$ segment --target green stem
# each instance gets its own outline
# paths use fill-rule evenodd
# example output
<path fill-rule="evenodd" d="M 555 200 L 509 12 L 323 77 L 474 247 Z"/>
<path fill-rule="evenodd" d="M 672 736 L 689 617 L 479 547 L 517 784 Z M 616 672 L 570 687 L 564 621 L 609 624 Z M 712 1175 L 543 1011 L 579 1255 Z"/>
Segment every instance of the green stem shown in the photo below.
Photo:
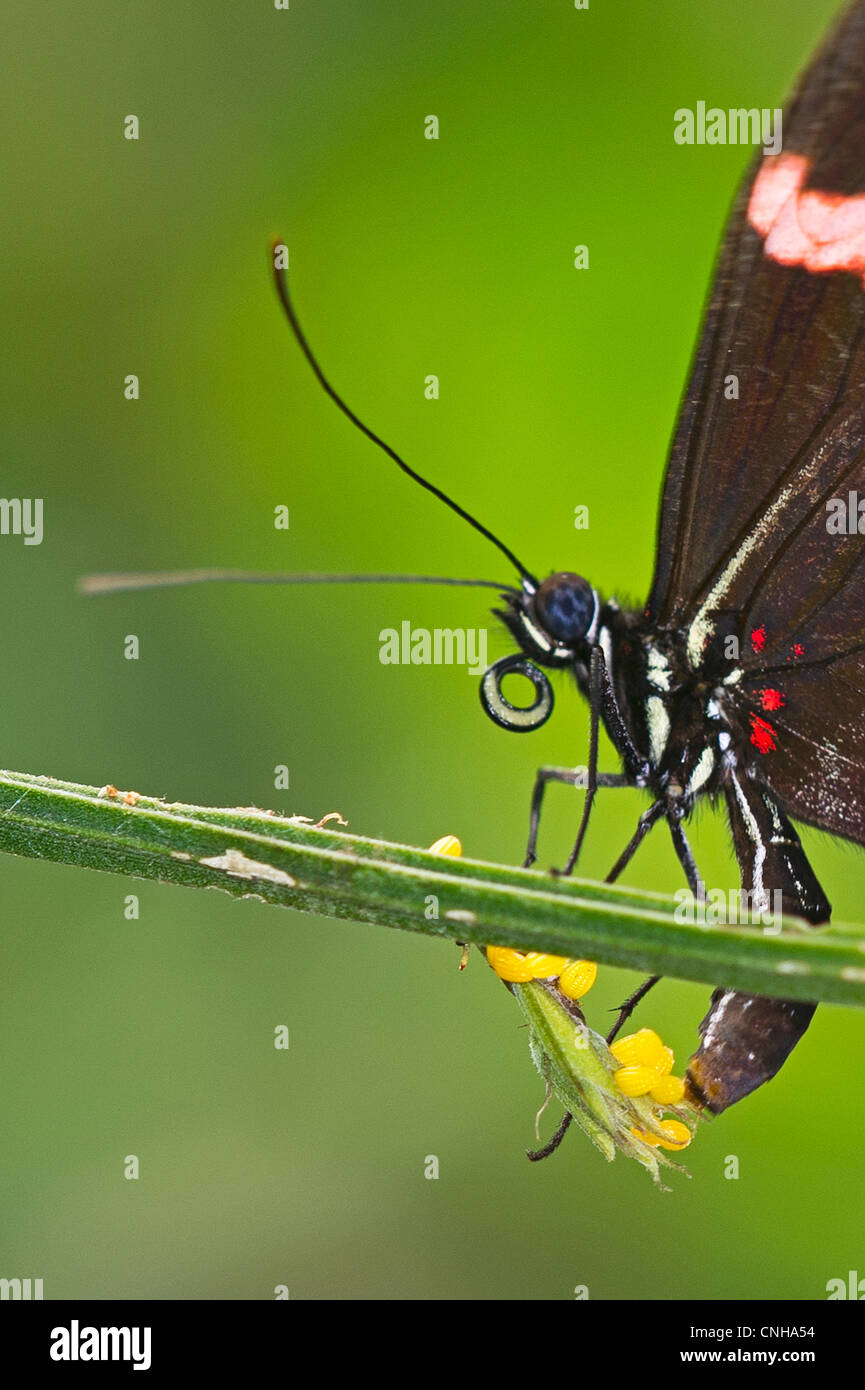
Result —
<path fill-rule="evenodd" d="M 210 887 L 311 913 L 366 922 L 468 942 L 546 951 L 674 977 L 785 997 L 865 1006 L 865 931 L 839 925 L 817 932 L 789 922 L 780 936 L 745 927 L 708 928 L 675 921 L 673 903 L 665 896 L 579 880 L 553 879 L 539 872 L 431 855 L 420 850 L 344 833 L 329 826 L 320 829 L 255 809 L 193 807 L 140 796 L 133 805 L 89 787 L 18 773 L 0 773 L 0 851 L 185 886 Z"/>

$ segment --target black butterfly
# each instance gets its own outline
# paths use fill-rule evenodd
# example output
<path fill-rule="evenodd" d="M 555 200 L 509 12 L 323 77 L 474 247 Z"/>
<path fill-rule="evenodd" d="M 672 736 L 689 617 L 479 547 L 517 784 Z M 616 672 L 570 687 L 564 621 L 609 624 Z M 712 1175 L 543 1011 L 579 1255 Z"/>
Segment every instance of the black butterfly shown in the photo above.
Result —
<path fill-rule="evenodd" d="M 693 894 L 704 891 L 684 830 L 697 798 L 724 799 L 744 889 L 758 905 L 780 893 L 783 911 L 817 924 L 828 921 L 831 907 L 809 864 L 790 817 L 865 845 L 865 548 L 852 495 L 865 490 L 865 0 L 856 0 L 808 70 L 785 117 L 783 152 L 757 159 L 733 210 L 668 465 L 660 516 L 654 579 L 643 611 L 626 612 L 577 574 L 559 571 L 540 582 L 496 536 L 415 471 L 353 414 L 325 377 L 300 328 L 282 270 L 276 270 L 277 287 L 293 330 L 320 383 L 344 413 L 406 472 L 496 545 L 519 574 L 519 587 L 416 576 L 283 576 L 283 582 L 330 579 L 471 583 L 501 590 L 503 619 L 521 649 L 491 666 L 481 681 L 481 702 L 492 719 L 511 731 L 537 728 L 553 709 L 546 667 L 570 668 L 591 707 L 591 735 L 586 798 L 576 843 L 563 873 L 576 864 L 597 788 L 624 785 L 645 788 L 652 800 L 607 880 L 617 878 L 652 825 L 665 820 Z M 815 1006 L 716 989 L 686 1076 L 690 1100 L 717 1114 L 774 1076 L 811 1021 Z M 95 579 L 90 591 L 197 579 L 254 577 L 222 571 Z M 574 784 L 575 770 L 545 768 L 537 774 L 526 863 L 534 862 L 542 795 L 549 780 Z M 527 710 L 512 706 L 502 693 L 503 676 L 517 671 L 532 680 L 536 700 Z M 599 774 L 597 759 L 601 721 L 622 758 L 622 772 Z M 617 1026 L 652 983 L 650 979 L 626 1006 Z"/>
<path fill-rule="evenodd" d="M 783 152 L 756 161 L 733 209 L 667 469 L 660 516 L 654 580 L 643 613 L 624 613 L 576 575 L 554 575 L 538 587 L 528 578 L 505 618 L 528 657 L 545 665 L 573 660 L 578 681 L 623 758 L 625 782 L 647 787 L 654 800 L 610 878 L 616 876 L 652 823 L 664 818 L 693 892 L 702 890 L 682 825 L 698 796 L 725 798 L 744 889 L 758 898 L 780 891 L 784 911 L 816 924 L 827 921 L 832 909 L 805 856 L 790 817 L 865 845 L 865 548 L 851 494 L 865 493 L 865 3 L 852 5 L 807 72 L 785 116 Z M 691 1099 L 717 1113 L 773 1077 L 811 1021 L 815 1006 L 716 990 L 687 1077 Z M 587 803 L 571 866 L 579 851 L 594 786 L 619 780 L 595 775 L 596 736 L 593 728 Z M 530 853 L 544 783 L 538 781 Z M 856 524 L 840 526 L 841 501 L 848 516 Z M 573 781 L 565 770 L 541 775 Z M 739 398 L 727 398 L 734 378 Z"/>

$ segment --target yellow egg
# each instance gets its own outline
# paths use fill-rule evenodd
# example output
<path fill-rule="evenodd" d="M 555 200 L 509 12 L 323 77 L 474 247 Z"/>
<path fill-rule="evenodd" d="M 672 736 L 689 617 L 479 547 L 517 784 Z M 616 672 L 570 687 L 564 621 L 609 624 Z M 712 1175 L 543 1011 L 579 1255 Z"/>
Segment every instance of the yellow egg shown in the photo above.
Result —
<path fill-rule="evenodd" d="M 559 976 L 561 972 L 568 964 L 567 958 L 538 952 L 530 952 L 525 957 L 526 968 L 531 970 L 532 978 L 541 979 Z"/>
<path fill-rule="evenodd" d="M 670 1075 L 660 1077 L 652 1087 L 650 1091 L 651 1098 L 659 1105 L 676 1105 L 681 1103 L 684 1098 L 685 1086 L 683 1079 Z"/>
<path fill-rule="evenodd" d="M 668 1150 L 677 1151 L 683 1149 L 691 1143 L 691 1134 L 686 1125 L 674 1119 L 661 1122 L 661 1128 L 667 1137 L 659 1140 L 660 1146 Z"/>
<path fill-rule="evenodd" d="M 506 948 L 486 946 L 486 959 L 495 972 L 502 980 L 512 983 L 525 983 L 534 979 L 531 971 L 526 965 L 526 957 L 522 953 Z"/>
<path fill-rule="evenodd" d="M 577 1000 L 583 997 L 594 985 L 597 975 L 597 966 L 594 962 L 582 960 L 570 960 L 559 976 L 558 987 L 566 997 Z"/>
<path fill-rule="evenodd" d="M 633 1034 L 627 1035 L 615 1041 L 611 1046 L 611 1050 L 616 1059 L 624 1066 L 643 1065 L 650 1066 L 657 1070 L 664 1048 L 660 1038 L 652 1029 L 644 1028 Z"/>
<path fill-rule="evenodd" d="M 460 857 L 462 853 L 462 848 L 461 843 L 458 838 L 452 835 L 445 835 L 433 843 L 429 848 L 428 852 L 453 857 Z"/>
<path fill-rule="evenodd" d="M 612 1074 L 616 1085 L 626 1096 L 635 1097 L 646 1095 L 658 1080 L 657 1072 L 649 1067 L 641 1065 L 631 1065 L 620 1068 Z"/>
<path fill-rule="evenodd" d="M 663 1046 L 660 1049 L 656 1060 L 651 1063 L 662 1077 L 669 1075 L 672 1070 L 674 1062 L 674 1053 L 669 1047 Z"/>
<path fill-rule="evenodd" d="M 633 1136 L 650 1147 L 659 1147 L 662 1141 L 659 1137 L 650 1133 L 642 1131 L 633 1127 L 630 1132 Z"/>

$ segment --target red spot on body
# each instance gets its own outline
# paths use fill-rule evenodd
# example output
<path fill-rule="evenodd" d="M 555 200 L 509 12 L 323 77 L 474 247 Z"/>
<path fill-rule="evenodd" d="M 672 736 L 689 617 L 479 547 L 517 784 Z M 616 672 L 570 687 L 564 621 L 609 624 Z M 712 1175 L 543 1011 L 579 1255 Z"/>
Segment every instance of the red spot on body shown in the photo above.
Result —
<path fill-rule="evenodd" d="M 750 741 L 762 754 L 776 749 L 776 730 L 766 721 L 756 714 L 752 712 L 750 719 L 752 730 Z"/>
<path fill-rule="evenodd" d="M 752 647 L 755 652 L 759 652 L 763 650 L 765 646 L 766 634 L 765 625 L 761 625 L 760 627 L 753 630 L 750 635 L 750 639 Z"/>
<path fill-rule="evenodd" d="M 803 189 L 812 162 L 804 156 L 786 153 L 764 159 L 751 192 L 747 214 L 749 223 L 764 239 L 764 253 L 779 264 L 802 267 L 811 272 L 848 271 L 860 276 L 865 287 L 865 195 L 846 195 Z"/>
<path fill-rule="evenodd" d="M 804 647 L 800 644 L 796 643 L 791 647 L 791 651 L 795 659 L 804 654 Z"/>
<path fill-rule="evenodd" d="M 764 688 L 759 693 L 761 706 L 766 711 L 776 710 L 782 707 L 785 703 L 785 698 L 779 690 L 772 688 Z"/>

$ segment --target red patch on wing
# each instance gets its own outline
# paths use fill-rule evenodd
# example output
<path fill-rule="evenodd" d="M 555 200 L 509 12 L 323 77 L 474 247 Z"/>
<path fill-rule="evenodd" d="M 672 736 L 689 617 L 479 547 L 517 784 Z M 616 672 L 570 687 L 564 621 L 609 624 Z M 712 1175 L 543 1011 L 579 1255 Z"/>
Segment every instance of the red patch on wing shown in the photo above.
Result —
<path fill-rule="evenodd" d="M 750 719 L 752 730 L 750 741 L 762 754 L 776 749 L 776 730 L 766 721 L 752 712 Z"/>
<path fill-rule="evenodd" d="M 763 650 L 765 646 L 766 636 L 765 624 L 760 626 L 761 627 L 753 629 L 750 635 L 750 639 L 752 647 L 755 652 L 759 652 Z"/>
<path fill-rule="evenodd" d="M 785 698 L 781 692 L 773 688 L 765 688 L 759 691 L 761 706 L 765 711 L 777 710 L 785 704 Z"/>
<path fill-rule="evenodd" d="M 803 156 L 786 153 L 765 158 L 751 192 L 747 214 L 749 223 L 764 239 L 764 253 L 779 264 L 803 267 L 810 272 L 848 271 L 860 276 L 865 287 L 865 195 L 848 196 L 814 190 L 802 191 L 812 161 Z"/>

